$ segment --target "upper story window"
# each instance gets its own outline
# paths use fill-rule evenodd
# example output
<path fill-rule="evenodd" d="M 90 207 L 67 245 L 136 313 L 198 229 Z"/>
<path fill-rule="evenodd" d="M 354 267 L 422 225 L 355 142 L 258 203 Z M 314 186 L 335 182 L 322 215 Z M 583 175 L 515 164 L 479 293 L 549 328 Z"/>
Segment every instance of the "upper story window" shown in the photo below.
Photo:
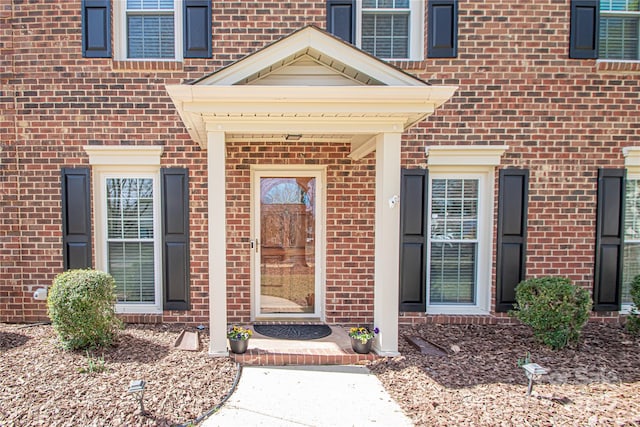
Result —
<path fill-rule="evenodd" d="M 115 34 L 116 44 L 116 55 L 118 59 L 131 59 L 178 60 L 182 58 L 182 31 L 181 2 L 177 0 L 127 0 L 115 2 L 114 6 L 116 10 L 114 22 L 116 30 Z"/>
<path fill-rule="evenodd" d="M 180 61 L 184 58 L 211 58 L 212 2 L 208 0 L 82 0 L 82 55 L 87 58 L 113 58 L 117 60 L 127 60 Z M 112 38 L 115 47 L 112 52 Z"/>
<path fill-rule="evenodd" d="M 622 60 L 640 60 L 640 2 L 637 0 L 600 0 L 600 9 L 599 58 L 605 59 Z"/>
<path fill-rule="evenodd" d="M 424 2 L 412 0 L 363 0 L 357 3 L 358 9 L 356 24 L 356 31 L 357 45 L 367 52 L 384 59 L 409 59 L 420 60 L 423 56 L 423 41 L 424 35 L 423 30 Z"/>

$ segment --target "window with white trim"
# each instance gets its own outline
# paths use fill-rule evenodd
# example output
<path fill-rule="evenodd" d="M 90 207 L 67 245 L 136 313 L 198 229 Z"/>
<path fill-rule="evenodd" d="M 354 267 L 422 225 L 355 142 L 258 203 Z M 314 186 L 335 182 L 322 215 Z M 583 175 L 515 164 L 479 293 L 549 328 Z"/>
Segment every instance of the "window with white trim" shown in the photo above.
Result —
<path fill-rule="evenodd" d="M 623 283 L 622 286 L 622 296 L 621 300 L 622 304 L 628 306 L 632 304 L 630 292 L 630 284 L 634 277 L 640 274 L 640 174 L 633 174 L 629 173 L 626 183 L 625 208 L 624 239 Z"/>
<path fill-rule="evenodd" d="M 161 312 L 162 303 L 160 281 L 160 260 L 159 195 L 159 178 L 157 173 L 109 172 L 102 170 L 98 172 L 97 217 L 100 230 L 96 230 L 96 242 L 99 267 L 112 275 L 116 283 L 117 311 L 138 313 Z"/>
<path fill-rule="evenodd" d="M 114 2 L 114 19 L 116 46 L 116 58 L 121 59 L 150 60 L 178 60 L 182 58 L 182 9 L 180 0 L 123 0 Z"/>
<path fill-rule="evenodd" d="M 430 173 L 429 182 L 429 211 L 430 231 L 428 241 L 427 298 L 427 311 L 431 313 L 476 314 L 489 312 L 490 252 L 491 215 L 493 195 L 488 188 L 488 181 L 493 181 L 491 172 L 482 173 L 464 172 L 435 171 Z"/>
<path fill-rule="evenodd" d="M 421 60 L 423 55 L 424 2 L 415 0 L 364 0 L 357 2 L 358 9 L 356 27 L 356 33 L 357 45 L 366 52 L 383 59 L 404 59 Z"/>
<path fill-rule="evenodd" d="M 598 55 L 601 59 L 624 60 L 640 60 L 640 0 L 600 0 L 600 18 L 599 51 Z"/>
<path fill-rule="evenodd" d="M 85 146 L 92 169 L 94 214 L 95 218 L 95 243 L 96 269 L 108 272 L 115 278 L 117 299 L 116 311 L 122 313 L 141 313 L 150 314 L 162 312 L 162 291 L 161 258 L 162 244 L 160 211 L 160 158 L 164 149 L 157 146 Z"/>
<path fill-rule="evenodd" d="M 436 314 L 484 315 L 489 313 L 491 304 L 492 235 L 493 227 L 494 195 L 496 168 L 508 146 L 427 146 L 429 178 L 428 209 L 429 231 L 427 241 L 427 313 Z"/>

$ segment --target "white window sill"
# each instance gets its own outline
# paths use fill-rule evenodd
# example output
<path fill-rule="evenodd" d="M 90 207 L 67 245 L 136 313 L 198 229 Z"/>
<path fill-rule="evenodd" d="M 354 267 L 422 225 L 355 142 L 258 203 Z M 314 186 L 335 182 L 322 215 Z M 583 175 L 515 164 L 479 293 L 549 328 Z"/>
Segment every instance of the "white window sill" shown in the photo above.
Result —
<path fill-rule="evenodd" d="M 118 61 L 135 62 L 182 62 L 184 58 L 114 58 L 114 60 Z"/>
<path fill-rule="evenodd" d="M 631 313 L 631 309 L 633 306 L 633 304 L 623 304 L 620 309 L 619 314 L 623 315 L 627 315 Z"/>
<path fill-rule="evenodd" d="M 640 60 L 612 59 L 598 59 L 597 58 L 596 63 L 632 63 L 632 64 L 636 63 L 640 63 Z"/>
<path fill-rule="evenodd" d="M 431 305 L 427 307 L 426 315 L 488 315 L 491 313 L 489 311 L 484 309 L 477 306 L 463 305 L 456 306 L 436 305 Z"/>
<path fill-rule="evenodd" d="M 116 304 L 115 309 L 116 313 L 121 314 L 162 314 L 162 308 L 156 305 L 148 304 L 133 304 Z"/>

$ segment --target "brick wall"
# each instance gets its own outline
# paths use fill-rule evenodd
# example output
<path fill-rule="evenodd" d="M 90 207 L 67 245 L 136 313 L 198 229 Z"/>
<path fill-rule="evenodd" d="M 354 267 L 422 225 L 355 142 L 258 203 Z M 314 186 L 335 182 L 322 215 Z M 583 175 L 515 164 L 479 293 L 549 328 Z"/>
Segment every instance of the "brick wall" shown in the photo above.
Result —
<path fill-rule="evenodd" d="M 188 59 L 181 63 L 117 61 L 81 58 L 80 1 L 44 1 L 0 0 L 0 235 L 0 321 L 33 321 L 45 319 L 45 305 L 30 298 L 34 287 L 49 283 L 62 269 L 60 209 L 60 168 L 87 165 L 83 144 L 164 145 L 163 166 L 181 166 L 190 168 L 192 312 L 185 313 L 166 312 L 162 320 L 195 323 L 208 322 L 208 269 L 206 233 L 206 154 L 190 139 L 163 86 L 198 78 L 246 55 L 309 23 L 324 27 L 326 3 L 308 1 L 274 2 L 213 2 L 213 59 Z M 527 275 L 564 274 L 589 290 L 593 284 L 596 177 L 598 167 L 623 167 L 622 146 L 640 145 L 640 66 L 568 59 L 569 4 L 566 0 L 518 1 L 505 0 L 459 2 L 459 53 L 457 58 L 394 63 L 434 84 L 452 84 L 460 87 L 452 101 L 405 135 L 402 156 L 404 167 L 425 166 L 424 146 L 444 144 L 509 144 L 501 167 L 525 167 L 531 170 Z M 248 321 L 250 300 L 249 267 L 245 261 L 249 231 L 249 164 L 320 162 L 328 166 L 327 257 L 327 318 L 328 322 L 371 321 L 373 261 L 373 156 L 352 164 L 346 157 L 347 147 L 338 143 L 303 144 L 285 147 L 277 143 L 255 141 L 245 150 L 239 142 L 228 146 L 229 296 L 229 321 Z M 438 317 L 404 314 L 401 322 L 446 321 L 509 321 L 500 315 L 484 318 Z M 128 316 L 128 320 L 156 321 L 160 318 Z M 606 313 L 600 318 L 615 318 Z"/>
<path fill-rule="evenodd" d="M 430 60 L 410 64 L 411 71 L 434 84 L 452 84 L 460 87 L 452 100 L 428 119 L 409 132 L 403 153 L 403 162 L 409 167 L 425 165 L 424 145 L 452 144 L 510 145 L 500 167 L 529 168 L 530 174 L 527 249 L 527 276 L 565 275 L 581 286 L 592 290 L 595 246 L 597 170 L 603 167 L 617 168 L 625 166 L 621 147 L 640 145 L 640 69 L 637 64 L 598 64 L 593 60 L 568 60 L 569 28 L 569 1 L 516 2 L 496 1 L 461 1 L 459 5 L 459 53 L 457 58 Z M 454 321 L 484 322 L 505 321 L 503 314 L 481 319 L 436 316 L 428 321 Z M 423 315 L 406 314 L 402 322 L 424 321 Z M 494 269 L 492 301 L 495 301 L 495 238 L 493 238 Z M 617 313 L 598 313 L 596 317 L 603 319 L 617 318 Z"/>
<path fill-rule="evenodd" d="M 0 100 L 3 106 L 0 116 L 1 149 L 0 154 L 0 251 L 0 321 L 20 322 L 46 320 L 46 305 L 33 300 L 32 293 L 39 286 L 49 284 L 62 269 L 60 171 L 62 167 L 86 166 L 89 160 L 82 149 L 83 145 L 164 145 L 162 165 L 188 167 L 190 171 L 191 294 L 192 312 L 165 312 L 161 320 L 191 323 L 208 323 L 208 266 L 206 218 L 206 154 L 191 140 L 163 86 L 198 78 L 236 60 L 306 24 L 324 25 L 325 4 L 321 2 L 295 1 L 289 2 L 213 2 L 213 59 L 187 59 L 182 62 L 135 62 L 82 58 L 80 1 L 47 0 L 36 3 L 18 0 L 0 0 Z M 126 315 L 125 321 L 159 322 L 160 316 Z"/>

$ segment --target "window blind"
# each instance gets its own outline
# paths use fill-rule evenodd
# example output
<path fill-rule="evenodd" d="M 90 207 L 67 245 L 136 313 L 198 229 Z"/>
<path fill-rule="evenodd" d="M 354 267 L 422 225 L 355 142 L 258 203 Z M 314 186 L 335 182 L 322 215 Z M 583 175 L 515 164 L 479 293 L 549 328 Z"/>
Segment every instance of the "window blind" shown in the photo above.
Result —
<path fill-rule="evenodd" d="M 153 200 L 153 179 L 123 178 L 112 178 L 106 180 L 107 190 L 107 236 L 108 268 L 116 283 L 116 290 L 118 302 L 155 302 L 154 247 Z"/>

